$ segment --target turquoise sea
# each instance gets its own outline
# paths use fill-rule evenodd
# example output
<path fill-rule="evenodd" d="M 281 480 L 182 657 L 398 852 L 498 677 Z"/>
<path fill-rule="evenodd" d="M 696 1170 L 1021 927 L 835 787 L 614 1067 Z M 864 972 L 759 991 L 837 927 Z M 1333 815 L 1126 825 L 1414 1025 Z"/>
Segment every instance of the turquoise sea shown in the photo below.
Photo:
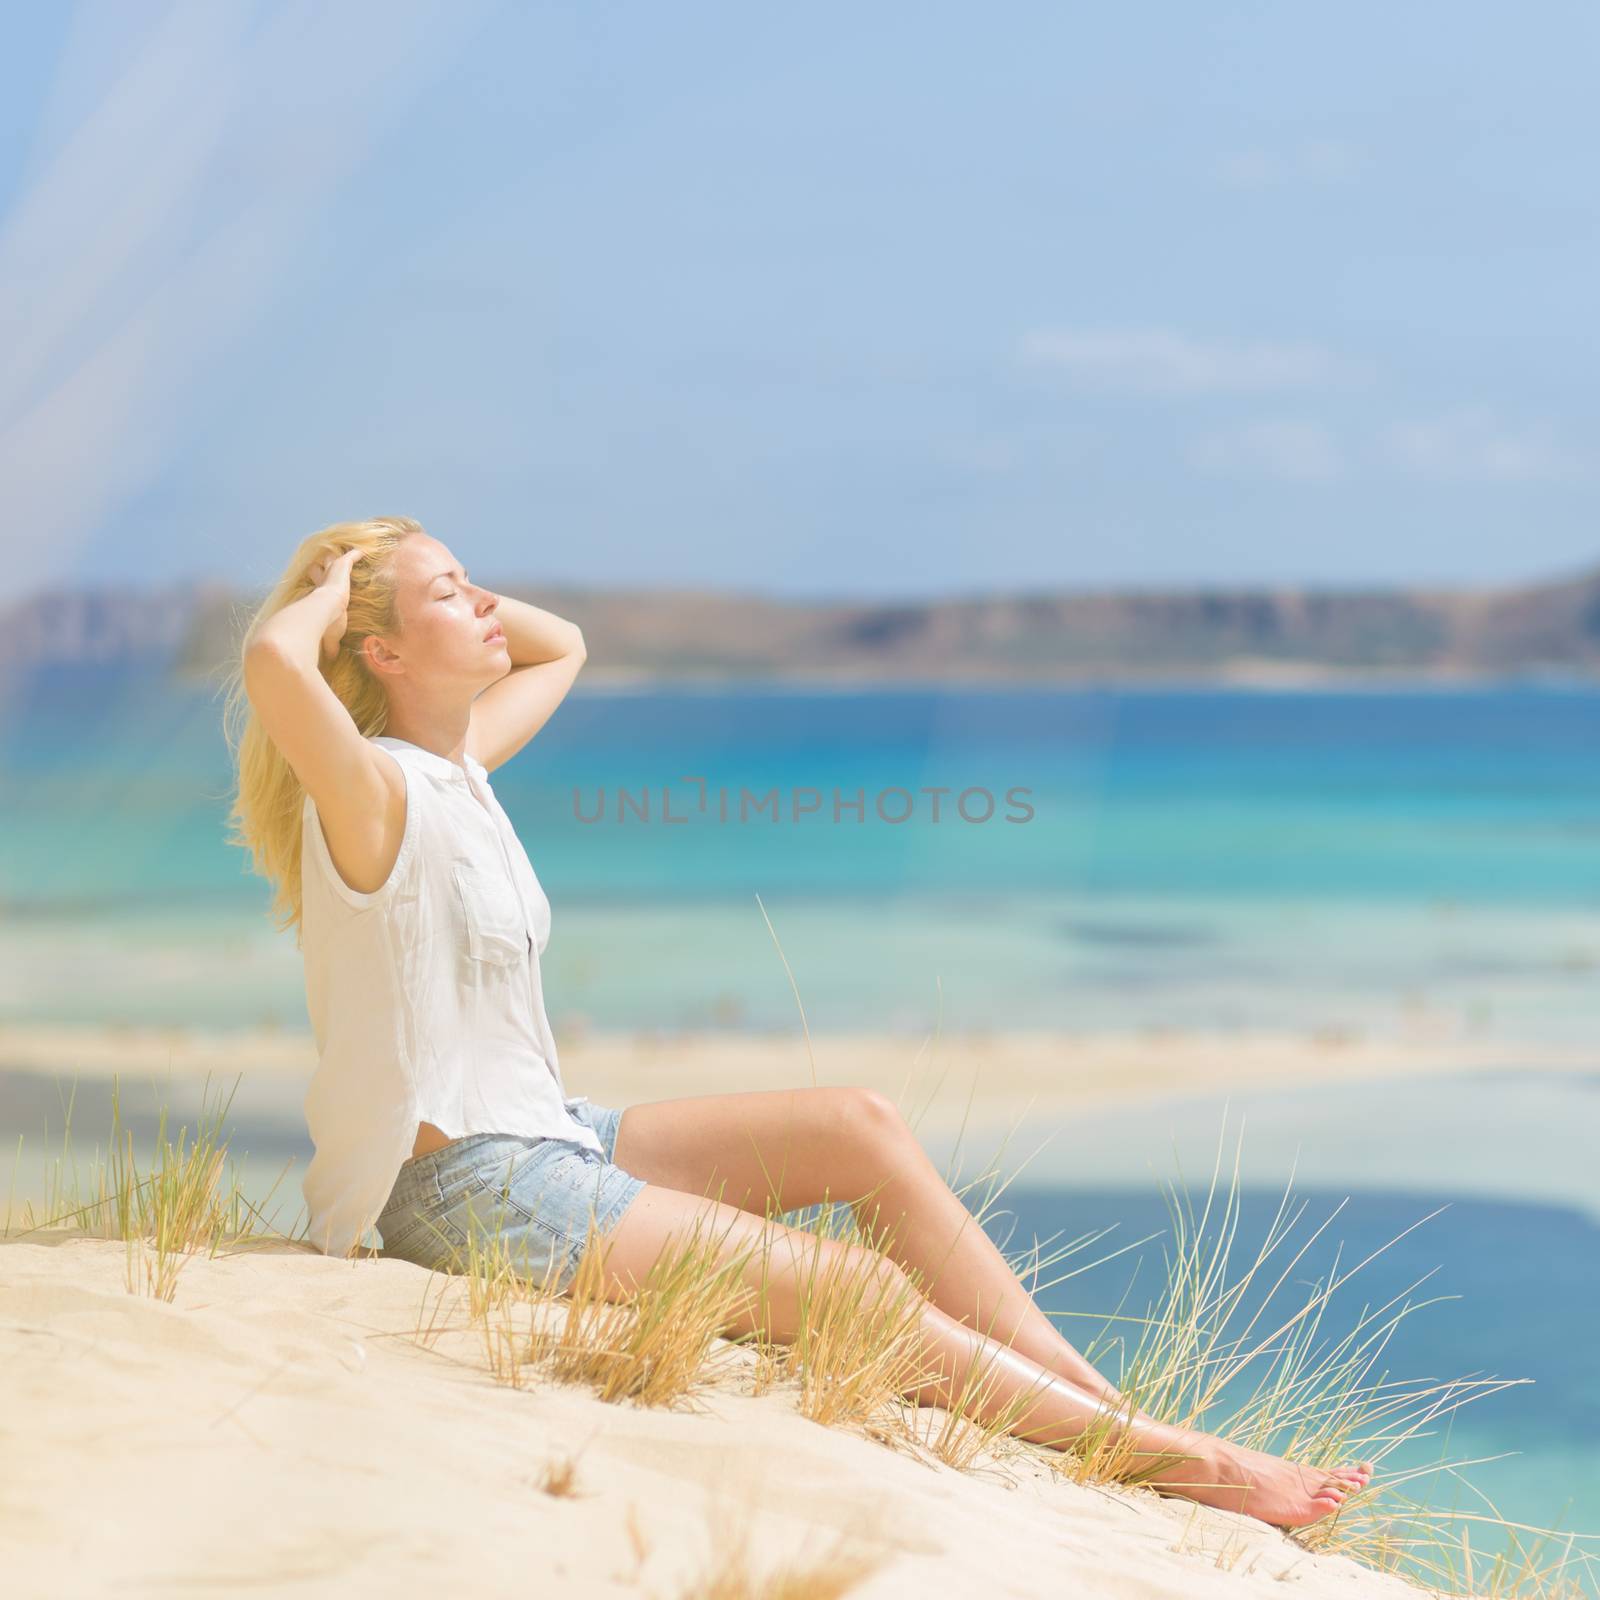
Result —
<path fill-rule="evenodd" d="M 1443 1206 L 1349 1285 L 1353 1315 L 1423 1273 L 1452 1298 L 1409 1317 L 1390 1346 L 1392 1376 L 1532 1378 L 1462 1410 L 1448 1444 L 1453 1457 L 1518 1452 L 1470 1473 L 1508 1517 L 1600 1531 L 1600 1391 L 1589 1355 L 1600 1298 L 1600 1071 L 1528 1075 L 1536 1046 L 1586 1049 L 1594 1036 L 1600 957 L 1600 689 L 1553 682 L 1451 690 L 959 689 L 576 691 L 534 743 L 492 779 L 554 904 L 545 978 L 555 1027 L 800 1030 L 788 961 L 812 1032 L 1043 1029 L 1248 1028 L 1504 1044 L 1505 1070 L 1466 1078 L 1281 1086 L 1246 1096 L 1086 1118 L 1073 1129 L 1024 1129 L 1019 1150 L 1054 1141 L 1005 1195 L 1023 1241 L 1107 1227 L 1129 1242 L 1164 1226 L 1157 1185 L 1178 1170 L 1203 1183 L 1225 1122 L 1243 1120 L 1247 1219 L 1261 1225 L 1288 1174 L 1323 1214 L 1344 1202 L 1322 1242 L 1354 1259 Z M 98 668 L 13 685 L 0 702 L 0 1020 L 306 1027 L 293 938 L 267 925 L 265 888 L 222 837 L 229 773 L 215 692 Z M 60 1129 L 55 1089 L 0 1069 L 0 1136 Z M 288 1117 L 235 1130 L 259 1169 L 304 1171 L 304 1132 Z M 1045 1292 L 1052 1310 L 1101 1308 L 1121 1294 L 1132 1255 Z M 1140 1253 L 1144 1284 L 1159 1266 L 1159 1240 Z M 81 1091 L 76 1126 L 105 1126 Z"/>
<path fill-rule="evenodd" d="M 927 691 L 574 693 L 545 730 L 493 779 L 554 905 L 548 984 L 553 1022 L 577 1013 L 604 1027 L 793 1027 L 799 1018 L 779 950 L 789 959 L 813 1030 L 1042 1027 L 1199 1026 L 1411 1027 L 1584 1042 L 1600 955 L 1600 692 L 1533 687 L 1445 693 Z M 265 888 L 222 835 L 229 771 L 213 692 L 87 669 L 51 675 L 0 700 L 0 943 L 6 958 L 0 1017 L 306 1025 L 296 951 L 264 921 Z M 741 791 L 785 804 L 738 820 Z M 922 790 L 945 788 L 938 822 Z M 833 810 L 834 792 L 866 811 Z"/>

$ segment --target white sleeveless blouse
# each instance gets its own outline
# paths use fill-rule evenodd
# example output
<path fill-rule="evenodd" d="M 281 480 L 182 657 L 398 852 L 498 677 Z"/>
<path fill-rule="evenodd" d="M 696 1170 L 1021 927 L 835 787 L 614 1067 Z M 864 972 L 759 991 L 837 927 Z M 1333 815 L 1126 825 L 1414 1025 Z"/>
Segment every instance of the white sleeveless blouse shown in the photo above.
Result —
<path fill-rule="evenodd" d="M 311 1242 L 324 1254 L 344 1257 L 363 1244 L 414 1145 L 419 1121 L 431 1122 L 452 1139 L 481 1132 L 566 1139 L 603 1154 L 598 1136 L 566 1109 L 587 1097 L 567 1097 L 543 1000 L 539 957 L 549 943 L 550 905 L 517 834 L 489 785 L 487 769 L 468 754 L 466 767 L 393 736 L 372 736 L 401 766 L 408 796 L 402 845 L 388 880 L 372 894 L 351 889 L 334 866 L 311 795 L 303 801 L 301 936 L 308 1010 L 319 1056 L 303 1106 L 315 1152 L 303 1180 Z"/>

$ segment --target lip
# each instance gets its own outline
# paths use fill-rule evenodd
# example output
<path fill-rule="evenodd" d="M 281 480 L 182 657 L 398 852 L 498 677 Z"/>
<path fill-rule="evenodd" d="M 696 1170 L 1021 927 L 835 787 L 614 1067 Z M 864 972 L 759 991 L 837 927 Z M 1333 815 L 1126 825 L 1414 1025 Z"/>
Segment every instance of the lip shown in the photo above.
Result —
<path fill-rule="evenodd" d="M 497 622 L 485 637 L 484 642 L 488 643 L 499 642 L 503 641 L 505 637 L 503 629 L 499 623 Z"/>

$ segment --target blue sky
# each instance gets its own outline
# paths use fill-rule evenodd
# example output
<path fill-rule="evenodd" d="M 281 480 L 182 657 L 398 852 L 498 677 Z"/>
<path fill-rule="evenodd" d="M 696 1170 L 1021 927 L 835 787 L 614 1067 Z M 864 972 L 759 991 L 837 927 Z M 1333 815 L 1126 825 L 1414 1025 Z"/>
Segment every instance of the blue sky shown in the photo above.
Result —
<path fill-rule="evenodd" d="M 712 5 L 116 3 L 12 8 L 0 79 L 0 469 L 12 586 L 209 576 L 266 584 L 302 535 L 343 516 L 418 515 L 482 577 L 834 596 L 1178 584 L 1475 584 L 1565 575 L 1600 562 L 1597 366 L 1596 9 L 1585 5 Z"/>

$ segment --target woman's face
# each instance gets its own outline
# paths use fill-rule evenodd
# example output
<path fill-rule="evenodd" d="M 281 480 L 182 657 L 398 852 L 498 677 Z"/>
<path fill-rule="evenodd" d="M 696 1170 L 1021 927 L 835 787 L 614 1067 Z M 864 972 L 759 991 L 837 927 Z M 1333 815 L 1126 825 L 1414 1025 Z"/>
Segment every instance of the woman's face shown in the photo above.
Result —
<path fill-rule="evenodd" d="M 431 687 L 449 683 L 469 685 L 476 691 L 511 671 L 510 652 L 495 615 L 499 596 L 470 582 L 450 549 L 431 537 L 417 534 L 401 542 L 394 556 L 398 606 L 402 625 L 399 634 L 384 642 L 404 666 L 407 677 Z"/>

